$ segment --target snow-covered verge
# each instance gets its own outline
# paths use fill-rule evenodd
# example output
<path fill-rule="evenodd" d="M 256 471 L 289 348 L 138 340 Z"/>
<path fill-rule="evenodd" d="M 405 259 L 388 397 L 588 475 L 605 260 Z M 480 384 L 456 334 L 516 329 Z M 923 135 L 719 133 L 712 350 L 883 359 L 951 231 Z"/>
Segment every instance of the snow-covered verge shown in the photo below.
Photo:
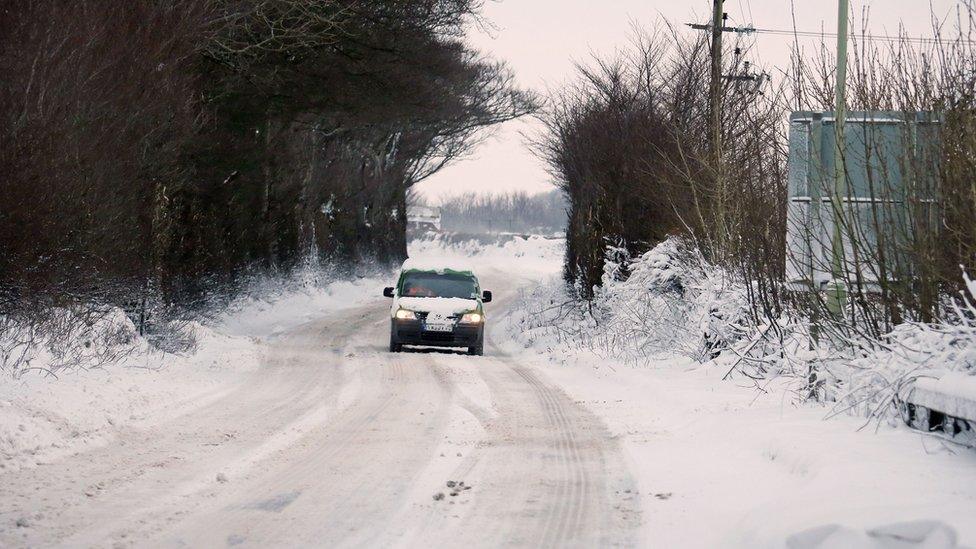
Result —
<path fill-rule="evenodd" d="M 392 275 L 382 269 L 365 269 L 362 273 L 341 275 L 327 269 L 318 270 L 306 269 L 289 280 L 265 279 L 253 282 L 251 289 L 242 293 L 215 316 L 214 323 L 222 332 L 236 336 L 263 337 L 275 336 L 289 329 L 331 312 L 339 311 L 360 305 L 372 298 L 381 297 L 380 291 Z"/>
<path fill-rule="evenodd" d="M 750 312 L 746 287 L 719 269 L 707 264 L 693 248 L 678 238 L 671 238 L 638 258 L 621 257 L 622 251 L 610 249 L 602 287 L 598 288 L 592 302 L 582 302 L 558 279 L 529 288 L 510 319 L 514 326 L 513 335 L 527 346 L 567 352 L 591 352 L 603 358 L 639 364 L 669 356 L 680 356 L 725 369 L 725 377 L 748 381 L 761 390 L 769 379 L 788 378 L 798 400 L 812 396 L 831 405 L 835 411 L 884 420 L 894 416 L 919 381 L 923 386 L 949 374 L 967 377 L 976 376 L 976 308 L 971 301 L 976 294 L 976 283 L 967 278 L 970 294 L 952 304 L 951 319 L 937 324 L 905 323 L 878 340 L 851 332 L 841 344 L 825 336 L 816 344 L 806 321 L 789 312 L 773 324 Z M 976 402 L 976 384 L 953 383 L 952 396 Z M 953 405 L 967 409 L 971 406 L 959 402 Z"/>
<path fill-rule="evenodd" d="M 969 293 L 948 301 L 950 311 L 945 319 L 934 323 L 904 322 L 880 338 L 873 338 L 842 326 L 838 329 L 844 336 L 821 336 L 819 342 L 813 342 L 808 323 L 801 318 L 784 318 L 772 326 L 767 324 L 754 327 L 745 338 L 733 345 L 714 361 L 733 375 L 750 379 L 790 378 L 798 399 L 813 398 L 828 404 L 834 414 L 849 414 L 879 422 L 890 421 L 903 412 L 905 403 L 930 398 L 933 388 L 940 392 L 938 410 L 943 412 L 958 411 L 961 418 L 976 419 L 976 310 L 972 300 L 976 295 L 976 284 L 966 278 Z M 952 440 L 958 444 L 973 448 L 976 441 L 973 431 L 967 429 Z"/>
<path fill-rule="evenodd" d="M 922 545 L 883 543 L 867 531 L 892 524 L 934 519 L 956 534 L 967 547 L 976 543 L 976 452 L 961 450 L 895 424 L 884 424 L 877 430 L 860 430 L 863 421 L 847 414 L 825 421 L 828 409 L 819 404 L 795 402 L 789 380 L 781 377 L 758 392 L 750 386 L 722 380 L 725 370 L 713 363 L 703 365 L 683 357 L 649 360 L 639 367 L 597 357 L 588 351 L 558 356 L 512 345 L 507 350 L 540 370 L 578 402 L 602 419 L 624 449 L 641 498 L 643 546 L 655 547 L 784 547 L 792 536 L 827 525 L 839 526 L 831 545 L 806 544 L 795 547 L 914 547 Z M 955 547 L 951 543 L 925 547 Z"/>
<path fill-rule="evenodd" d="M 246 338 L 230 336 L 214 328 L 197 324 L 192 327 L 197 341 L 197 353 L 185 356 L 162 353 L 148 348 L 143 339 L 135 338 L 128 353 L 121 360 L 88 369 L 80 367 L 52 376 L 29 372 L 16 378 L 5 376 L 0 383 L 0 468 L 11 469 L 30 467 L 106 443 L 120 430 L 137 425 L 143 421 L 157 422 L 202 405 L 210 398 L 230 389 L 240 377 L 255 369 L 260 361 L 260 350 L 256 343 Z"/>
<path fill-rule="evenodd" d="M 206 322 L 189 322 L 179 327 L 194 343 L 183 353 L 162 352 L 139 333 L 122 310 L 112 309 L 89 325 L 72 318 L 62 323 L 78 332 L 70 335 L 76 342 L 69 357 L 47 338 L 24 337 L 24 331 L 4 330 L 1 345 L 6 355 L 21 358 L 26 364 L 16 371 L 4 370 L 0 376 L 0 468 L 15 469 L 30 467 L 107 443 L 122 430 L 158 422 L 193 411 L 233 389 L 260 366 L 263 350 L 261 341 L 324 314 L 361 304 L 376 296 L 386 277 L 381 274 L 329 281 L 325 271 L 305 270 L 286 280 L 256 280 L 232 302 L 223 306 Z"/>
<path fill-rule="evenodd" d="M 595 289 L 594 299 L 589 302 L 579 300 L 575 291 L 569 288 L 555 276 L 543 283 L 526 289 L 513 315 L 519 338 L 528 345 L 554 349 L 593 352 L 602 357 L 638 364 L 666 355 L 701 359 L 710 355 L 713 349 L 726 347 L 741 339 L 749 330 L 745 320 L 747 304 L 741 287 L 717 269 L 709 268 L 696 251 L 679 239 L 672 238 L 638 258 L 630 258 L 621 250 L 610 248 L 601 287 Z"/>
<path fill-rule="evenodd" d="M 919 376 L 941 376 L 947 370 L 973 381 L 974 329 L 966 320 L 940 325 L 904 325 L 885 342 L 865 342 L 858 352 L 815 348 L 795 321 L 786 320 L 772 328 L 750 322 L 745 289 L 716 269 L 710 268 L 689 248 L 673 240 L 625 263 L 629 272 L 622 277 L 612 249 L 603 284 L 592 303 L 580 303 L 555 274 L 547 282 L 528 288 L 502 324 L 505 351 L 541 369 L 573 398 L 602 418 L 625 447 L 638 481 L 643 508 L 645 543 L 655 546 L 808 547 L 916 547 L 908 538 L 927 539 L 930 547 L 954 547 L 956 542 L 976 545 L 976 452 L 912 431 L 898 420 L 897 395 Z M 818 371 L 820 401 L 808 398 L 810 367 Z M 955 380 L 953 391 L 965 393 L 971 385 Z M 865 416 L 876 417 L 865 430 Z"/>

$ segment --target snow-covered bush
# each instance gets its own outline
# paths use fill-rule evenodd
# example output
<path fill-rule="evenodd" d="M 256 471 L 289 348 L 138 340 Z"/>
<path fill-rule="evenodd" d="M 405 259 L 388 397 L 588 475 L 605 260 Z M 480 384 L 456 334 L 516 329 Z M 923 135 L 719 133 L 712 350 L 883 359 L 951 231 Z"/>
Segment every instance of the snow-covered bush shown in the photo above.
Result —
<path fill-rule="evenodd" d="M 193 311 L 171 309 L 158 300 L 146 300 L 125 309 L 88 303 L 77 303 L 69 307 L 39 306 L 31 311 L 0 317 L 0 375 L 20 376 L 29 372 L 53 375 L 72 370 L 101 368 L 118 364 L 152 363 L 154 368 L 162 364 L 163 359 L 196 352 L 199 334 L 206 331 L 200 322 L 228 316 L 245 308 L 255 301 L 273 301 L 283 295 L 299 295 L 298 288 L 324 285 L 334 274 L 331 270 L 310 268 L 298 268 L 287 276 L 260 275 L 243 282 L 235 293 L 215 293 Z M 154 358 L 151 362 L 130 360 L 135 357 Z"/>
<path fill-rule="evenodd" d="M 937 379 L 951 372 L 968 376 L 976 375 L 976 283 L 965 277 L 968 294 L 951 301 L 947 317 L 935 323 L 904 322 L 882 337 L 875 338 L 852 331 L 842 338 L 836 334 L 843 333 L 843 326 L 817 338 L 812 337 L 808 320 L 796 314 L 788 314 L 778 321 L 759 327 L 746 339 L 733 346 L 715 362 L 727 367 L 731 375 L 747 376 L 754 379 L 781 377 L 793 377 L 798 397 L 830 403 L 833 413 L 851 413 L 880 420 L 891 418 L 899 412 L 901 404 L 918 380 L 928 378 Z M 967 397 L 976 403 L 976 393 Z"/>
<path fill-rule="evenodd" d="M 32 316 L 0 317 L 0 371 L 18 376 L 28 371 L 38 371 L 49 374 L 72 368 L 94 368 L 118 361 L 146 345 L 144 340 L 141 345 L 136 344 L 139 338 L 134 324 L 121 309 L 85 307 L 72 309 L 54 308 Z"/>
<path fill-rule="evenodd" d="M 742 287 L 724 272 L 707 264 L 695 248 L 681 238 L 671 237 L 640 257 L 630 259 L 623 246 L 609 245 L 602 286 L 596 289 L 593 301 L 581 301 L 576 298 L 580 293 L 559 284 L 539 286 L 528 290 L 513 315 L 514 337 L 530 344 L 546 341 L 553 346 L 575 349 L 587 349 L 601 355 L 638 363 L 665 354 L 677 354 L 705 361 L 750 333 L 747 301 Z"/>
<path fill-rule="evenodd" d="M 947 318 L 934 324 L 904 323 L 879 339 L 851 331 L 842 339 L 821 333 L 817 338 L 812 337 L 809 320 L 796 310 L 788 310 L 775 320 L 753 312 L 746 287 L 728 272 L 707 263 L 694 246 L 680 238 L 670 238 L 639 257 L 631 258 L 622 245 L 608 245 L 603 280 L 592 301 L 579 300 L 579 291 L 554 281 L 527 289 L 509 319 L 510 336 L 527 346 L 555 350 L 586 351 L 636 364 L 660 357 L 679 355 L 710 363 L 735 380 L 747 380 L 761 388 L 770 379 L 791 380 L 797 399 L 828 403 L 833 413 L 849 413 L 881 419 L 893 417 L 916 379 L 940 377 L 949 372 L 976 376 L 976 282 L 966 278 L 969 294 L 954 301 Z"/>
<path fill-rule="evenodd" d="M 847 360 L 835 358 L 823 362 L 823 369 L 836 382 L 838 389 L 837 402 L 841 409 L 849 408 L 865 415 L 880 417 L 897 412 L 897 406 L 907 395 L 917 380 L 928 378 L 940 378 L 951 372 L 976 377 L 976 307 L 973 300 L 976 296 L 976 283 L 966 276 L 965 280 L 968 293 L 951 305 L 951 313 L 942 321 L 930 324 L 918 323 L 903 323 L 882 338 L 853 347 L 852 356 Z M 976 403 L 976 392 L 968 395 L 961 395 Z"/>

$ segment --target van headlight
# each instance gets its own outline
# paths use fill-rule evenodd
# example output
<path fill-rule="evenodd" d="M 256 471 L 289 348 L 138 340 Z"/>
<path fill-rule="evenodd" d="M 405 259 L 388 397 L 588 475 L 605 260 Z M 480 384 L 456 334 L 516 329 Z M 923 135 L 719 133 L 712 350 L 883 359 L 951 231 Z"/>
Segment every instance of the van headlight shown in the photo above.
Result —
<path fill-rule="evenodd" d="M 476 324 L 481 323 L 484 319 L 483 315 L 477 312 L 471 312 L 463 315 L 460 320 L 461 323 L 470 324 Z"/>
<path fill-rule="evenodd" d="M 398 309 L 395 314 L 395 318 L 399 320 L 417 320 L 416 312 L 404 309 Z"/>

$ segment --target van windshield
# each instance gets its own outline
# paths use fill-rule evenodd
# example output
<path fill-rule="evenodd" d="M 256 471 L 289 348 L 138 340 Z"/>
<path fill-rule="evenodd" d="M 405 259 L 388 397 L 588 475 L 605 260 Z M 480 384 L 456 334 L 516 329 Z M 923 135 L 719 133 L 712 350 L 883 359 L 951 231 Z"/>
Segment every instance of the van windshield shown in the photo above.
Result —
<path fill-rule="evenodd" d="M 477 283 L 472 277 L 461 274 L 443 274 L 418 272 L 405 274 L 402 280 L 400 295 L 406 297 L 429 297 L 477 299 Z"/>

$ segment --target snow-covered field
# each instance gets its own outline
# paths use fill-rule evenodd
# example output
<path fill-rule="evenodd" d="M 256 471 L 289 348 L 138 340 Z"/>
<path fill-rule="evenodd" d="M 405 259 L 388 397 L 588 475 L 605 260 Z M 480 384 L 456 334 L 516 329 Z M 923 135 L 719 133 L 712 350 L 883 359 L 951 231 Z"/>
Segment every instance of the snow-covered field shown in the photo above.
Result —
<path fill-rule="evenodd" d="M 199 351 L 188 357 L 145 355 L 99 370 L 70 372 L 55 379 L 32 375 L 0 382 L 0 545 L 148 545 L 357 546 L 506 545 L 527 546 L 770 547 L 799 547 L 914 547 L 907 538 L 928 536 L 929 548 L 976 544 L 976 453 L 923 436 L 894 422 L 862 428 L 865 420 L 843 414 L 827 420 L 828 408 L 798 403 L 786 379 L 757 388 L 721 380 L 727 370 L 670 352 L 635 361 L 568 345 L 525 329 L 526 301 L 555 294 L 524 289 L 559 284 L 561 241 L 515 238 L 500 246 L 451 245 L 434 240 L 416 242 L 412 257 L 464 259 L 478 270 L 484 288 L 495 291 L 485 358 L 439 353 L 385 353 L 388 301 L 379 296 L 388 276 L 312 285 L 267 299 L 242 300 L 213 322 L 198 327 Z M 871 529 L 908 522 L 898 533 L 901 545 Z M 828 525 L 804 540 L 791 535 Z"/>

